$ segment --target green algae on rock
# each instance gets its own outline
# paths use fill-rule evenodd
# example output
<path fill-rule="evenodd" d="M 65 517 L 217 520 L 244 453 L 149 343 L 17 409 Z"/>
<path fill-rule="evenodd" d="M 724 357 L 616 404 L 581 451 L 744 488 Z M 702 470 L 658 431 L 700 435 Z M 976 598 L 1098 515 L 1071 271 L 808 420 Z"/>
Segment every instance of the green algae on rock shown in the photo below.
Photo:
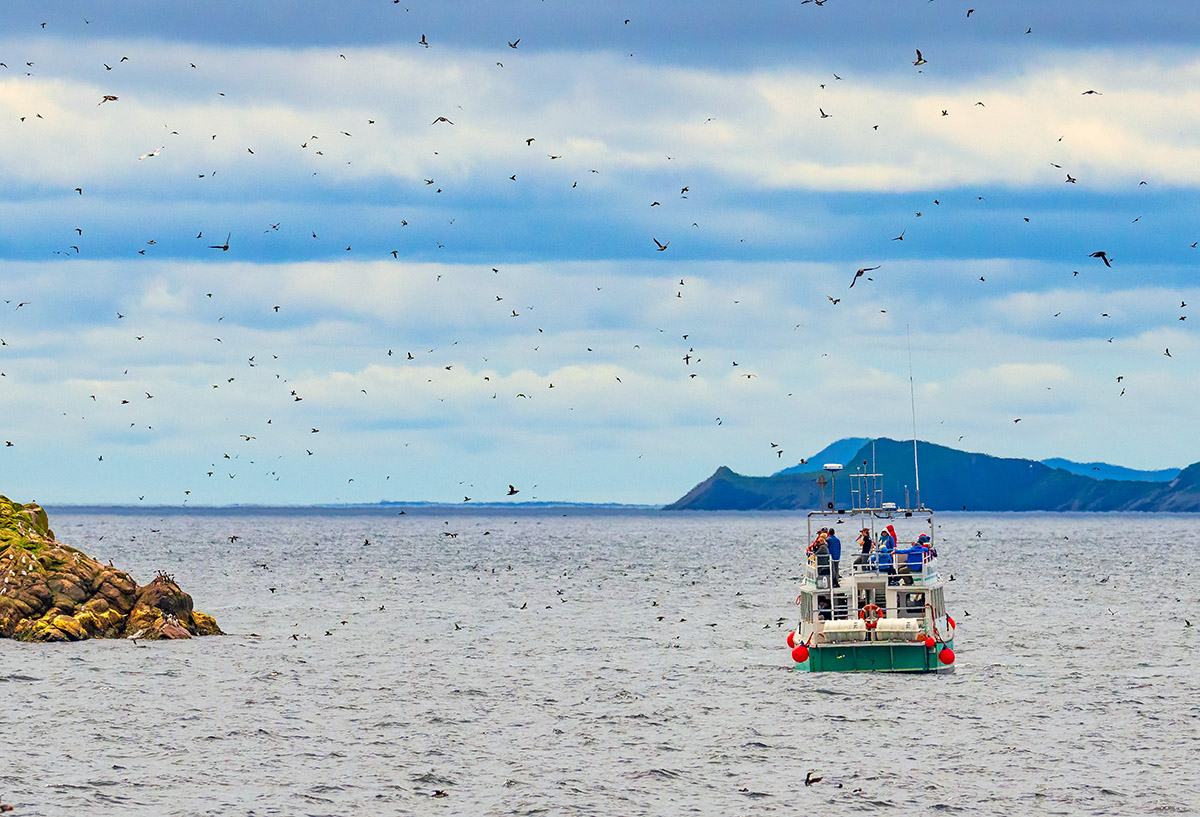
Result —
<path fill-rule="evenodd" d="M 178 587 L 173 578 L 163 572 L 142 588 L 125 571 L 101 563 L 74 548 L 56 541 L 44 510 L 34 503 L 19 504 L 0 494 L 0 636 L 30 642 L 75 641 L 91 638 L 137 637 L 149 640 L 223 634 L 213 618 L 193 610 L 192 598 Z"/>

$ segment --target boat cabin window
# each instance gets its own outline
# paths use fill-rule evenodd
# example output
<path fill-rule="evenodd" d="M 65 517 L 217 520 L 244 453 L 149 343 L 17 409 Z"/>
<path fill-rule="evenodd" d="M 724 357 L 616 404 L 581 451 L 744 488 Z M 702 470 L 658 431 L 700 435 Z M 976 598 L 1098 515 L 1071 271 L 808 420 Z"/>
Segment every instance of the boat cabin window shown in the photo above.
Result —
<path fill-rule="evenodd" d="M 899 617 L 920 617 L 924 615 L 926 600 L 926 595 L 924 591 L 921 592 L 902 592 L 898 594 Z"/>
<path fill-rule="evenodd" d="M 836 620 L 844 620 L 856 617 L 857 613 L 857 608 L 851 615 L 850 604 L 850 593 L 844 589 L 838 589 L 833 591 L 833 618 Z"/>
<path fill-rule="evenodd" d="M 882 608 L 886 606 L 886 591 L 884 587 L 877 588 L 860 586 L 858 590 L 857 605 L 857 609 L 861 609 L 868 604 L 874 604 Z"/>
<path fill-rule="evenodd" d="M 828 594 L 818 594 L 816 597 L 817 613 L 819 619 L 826 620 L 831 620 L 832 614 L 831 602 Z"/>

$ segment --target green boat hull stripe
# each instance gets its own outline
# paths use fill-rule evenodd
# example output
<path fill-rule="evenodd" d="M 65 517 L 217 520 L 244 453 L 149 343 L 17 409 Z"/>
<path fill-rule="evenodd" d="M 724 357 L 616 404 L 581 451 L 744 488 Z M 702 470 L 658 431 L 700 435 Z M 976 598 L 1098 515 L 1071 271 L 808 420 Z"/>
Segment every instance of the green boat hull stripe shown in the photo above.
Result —
<path fill-rule="evenodd" d="M 953 640 L 943 644 L 939 643 L 933 648 L 928 648 L 922 643 L 901 642 L 855 643 L 810 647 L 808 661 L 794 665 L 796 669 L 817 672 L 864 672 L 868 671 L 925 672 L 950 671 L 953 665 L 942 665 L 937 656 L 943 646 L 953 649 Z"/>

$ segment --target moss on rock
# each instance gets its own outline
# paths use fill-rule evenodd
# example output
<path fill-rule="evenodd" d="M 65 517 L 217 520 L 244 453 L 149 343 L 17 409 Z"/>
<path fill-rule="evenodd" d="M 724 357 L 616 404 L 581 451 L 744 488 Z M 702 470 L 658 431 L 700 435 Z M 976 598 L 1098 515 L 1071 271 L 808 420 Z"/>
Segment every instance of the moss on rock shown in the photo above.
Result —
<path fill-rule="evenodd" d="M 0 495 L 0 637 L 39 642 L 134 636 L 149 640 L 223 634 L 213 617 L 194 612 L 192 598 L 180 588 L 169 575 L 162 573 L 147 585 L 140 588 L 128 573 L 101 563 L 74 548 L 56 541 L 44 510 L 33 503 L 20 505 Z"/>

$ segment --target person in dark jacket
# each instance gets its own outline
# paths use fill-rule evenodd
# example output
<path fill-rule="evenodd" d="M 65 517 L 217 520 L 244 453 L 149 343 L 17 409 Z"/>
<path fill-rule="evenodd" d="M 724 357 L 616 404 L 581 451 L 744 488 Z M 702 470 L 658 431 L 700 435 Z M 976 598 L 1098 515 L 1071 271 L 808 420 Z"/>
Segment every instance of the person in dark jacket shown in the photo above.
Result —
<path fill-rule="evenodd" d="M 810 552 L 815 555 L 818 576 L 830 576 L 830 552 L 827 543 L 827 536 L 829 535 L 822 530 L 818 535 L 817 539 L 811 547 Z"/>
<path fill-rule="evenodd" d="M 871 564 L 871 553 L 874 546 L 869 528 L 863 527 L 858 538 L 858 543 L 860 547 L 860 555 L 855 558 L 854 565 L 866 568 Z"/>

